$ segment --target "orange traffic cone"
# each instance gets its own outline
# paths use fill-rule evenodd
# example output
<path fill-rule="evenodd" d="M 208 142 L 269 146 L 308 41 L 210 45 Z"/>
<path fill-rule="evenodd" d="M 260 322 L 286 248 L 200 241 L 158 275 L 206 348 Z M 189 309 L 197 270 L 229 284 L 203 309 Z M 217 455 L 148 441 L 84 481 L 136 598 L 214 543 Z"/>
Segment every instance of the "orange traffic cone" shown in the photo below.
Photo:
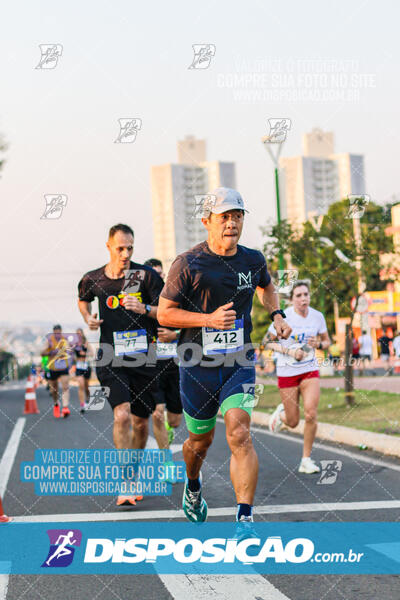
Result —
<path fill-rule="evenodd" d="M 12 519 L 6 515 L 5 516 L 4 512 L 1 499 L 0 497 L 0 524 L 10 522 Z"/>
<path fill-rule="evenodd" d="M 25 406 L 23 414 L 37 414 L 40 412 L 38 408 L 36 398 L 35 385 L 31 375 L 28 376 L 25 397 Z"/>

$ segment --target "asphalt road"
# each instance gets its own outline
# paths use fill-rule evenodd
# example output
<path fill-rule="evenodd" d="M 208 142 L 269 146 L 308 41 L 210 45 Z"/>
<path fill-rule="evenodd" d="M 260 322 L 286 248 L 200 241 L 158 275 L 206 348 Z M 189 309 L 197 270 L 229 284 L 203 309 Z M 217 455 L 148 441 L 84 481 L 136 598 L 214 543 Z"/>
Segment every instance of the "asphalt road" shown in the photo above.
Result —
<path fill-rule="evenodd" d="M 297 468 L 301 455 L 301 445 L 295 436 L 288 434 L 274 436 L 256 427 L 253 436 L 260 463 L 259 481 L 255 501 L 255 520 L 274 521 L 394 521 L 400 518 L 400 509 L 374 508 L 372 504 L 369 510 L 361 510 L 357 503 L 396 500 L 400 498 L 399 462 L 372 454 L 326 444 L 318 444 L 313 453 L 315 461 L 335 459 L 342 462 L 342 469 L 333 485 L 318 485 L 319 475 L 299 475 Z M 48 600 L 56 598 L 110 600 L 120 599 L 161 600 L 186 598 L 190 592 L 193 600 L 208 598 L 222 599 L 249 598 L 271 600 L 374 600 L 378 597 L 393 600 L 400 599 L 400 577 L 372 575 L 350 576 L 269 575 L 254 583 L 242 576 L 197 577 L 145 575 L 138 576 L 116 575 L 10 575 L 0 580 L 0 600 Z M 36 448 L 112 448 L 112 414 L 109 407 L 81 416 L 78 411 L 77 391 L 73 387 L 71 397 L 72 415 L 67 419 L 53 420 L 49 395 L 43 387 L 37 391 L 40 415 L 27 415 L 3 499 L 7 513 L 24 520 L 40 515 L 57 516 L 87 513 L 95 520 L 100 518 L 114 520 L 117 512 L 136 519 L 142 514 L 148 519 L 148 511 L 153 511 L 152 520 L 167 519 L 158 511 L 171 511 L 171 518 L 176 518 L 175 511 L 181 507 L 182 484 L 175 485 L 171 497 L 147 497 L 134 508 L 117 508 L 112 497 L 39 497 L 34 494 L 33 484 L 20 482 L 19 467 L 21 461 L 33 460 Z M 233 520 L 235 501 L 229 477 L 229 453 L 224 434 L 224 425 L 219 421 L 214 442 L 203 468 L 204 495 L 210 508 L 210 520 Z M 22 416 L 25 390 L 4 388 L 0 392 L 0 460 L 3 455 L 16 421 Z M 355 503 L 348 511 L 336 506 L 331 510 L 324 510 L 323 503 Z M 182 444 L 186 436 L 186 428 L 182 424 L 173 443 Z M 179 460 L 183 457 L 176 445 L 174 458 Z M 213 516 L 213 509 L 226 508 Z M 313 504 L 311 508 L 304 509 L 303 504 Z M 382 464 L 372 464 L 377 457 Z"/>

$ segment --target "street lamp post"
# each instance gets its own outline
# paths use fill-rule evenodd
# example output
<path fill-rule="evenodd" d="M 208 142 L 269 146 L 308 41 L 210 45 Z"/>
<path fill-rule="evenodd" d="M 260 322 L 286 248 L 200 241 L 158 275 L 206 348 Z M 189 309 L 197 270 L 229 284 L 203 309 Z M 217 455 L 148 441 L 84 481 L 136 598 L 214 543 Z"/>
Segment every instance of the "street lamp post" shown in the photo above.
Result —
<path fill-rule="evenodd" d="M 275 181 L 276 195 L 276 199 L 277 221 L 279 227 L 281 223 L 280 201 L 279 186 L 279 175 L 278 168 L 276 165 L 274 170 L 275 174 Z M 284 270 L 285 266 L 284 256 L 283 255 L 282 249 L 280 246 L 279 251 L 278 258 L 279 270 Z"/>
<path fill-rule="evenodd" d="M 309 212 L 309 219 L 318 237 L 317 249 L 317 259 L 319 282 L 319 307 L 321 312 L 324 313 L 325 311 L 325 295 L 324 284 L 322 281 L 322 261 L 319 236 L 323 221 L 325 215 L 319 215 L 315 212 Z"/>
<path fill-rule="evenodd" d="M 261 140 L 267 150 L 274 165 L 274 172 L 276 196 L 276 209 L 278 226 L 281 226 L 281 209 L 280 204 L 279 181 L 279 159 L 284 141 L 275 135 L 271 135 L 265 136 Z M 280 245 L 278 253 L 278 260 L 279 270 L 283 271 L 285 267 L 285 262 L 283 252 Z M 276 153 L 274 154 L 271 147 L 273 145 L 277 147 Z"/>

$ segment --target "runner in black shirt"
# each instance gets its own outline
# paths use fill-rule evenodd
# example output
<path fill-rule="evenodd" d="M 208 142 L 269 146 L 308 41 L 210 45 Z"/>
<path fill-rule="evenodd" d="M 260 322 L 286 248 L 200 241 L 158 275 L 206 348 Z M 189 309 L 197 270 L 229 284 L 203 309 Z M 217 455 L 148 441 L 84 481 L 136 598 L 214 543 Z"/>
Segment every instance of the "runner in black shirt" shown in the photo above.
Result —
<path fill-rule="evenodd" d="M 157 331 L 157 363 L 158 373 L 157 377 L 158 389 L 155 395 L 155 409 L 152 415 L 153 430 L 154 436 L 160 449 L 169 447 L 175 436 L 174 429 L 178 428 L 181 422 L 182 416 L 182 405 L 180 397 L 179 382 L 179 368 L 175 361 L 177 354 L 177 342 L 179 334 L 179 330 L 172 329 L 158 326 Z M 155 258 L 147 259 L 144 264 L 153 267 L 164 281 L 165 276 L 163 270 L 163 266 L 161 261 Z M 164 413 L 164 406 L 165 404 L 167 414 L 166 419 Z"/>
<path fill-rule="evenodd" d="M 183 448 L 188 480 L 184 488 L 183 507 L 186 516 L 193 521 L 204 521 L 207 516 L 207 505 L 201 494 L 200 468 L 213 438 L 217 415 L 219 408 L 225 420 L 227 440 L 231 450 L 231 476 L 238 504 L 237 521 L 252 522 L 252 505 L 257 482 L 258 462 L 250 436 L 250 417 L 254 399 L 255 370 L 254 365 L 254 351 L 250 340 L 252 300 L 256 290 L 263 305 L 271 314 L 279 337 L 287 338 L 291 330 L 283 319 L 284 313 L 279 310 L 279 301 L 266 267 L 265 259 L 260 252 L 238 245 L 244 219 L 243 199 L 237 191 L 226 188 L 220 188 L 211 193 L 210 209 L 202 221 L 208 232 L 208 240 L 177 257 L 170 269 L 166 284 L 161 295 L 157 318 L 161 325 L 182 328 L 179 344 L 181 398 L 189 436 Z"/>
<path fill-rule="evenodd" d="M 156 373 L 155 340 L 157 332 L 156 317 L 158 298 L 163 286 L 163 281 L 152 268 L 129 261 L 133 251 L 133 231 L 128 226 L 119 224 L 110 229 L 107 245 L 110 255 L 110 260 L 106 265 L 85 274 L 79 284 L 79 310 L 91 330 L 96 330 L 100 327 L 100 345 L 96 360 L 96 372 L 101 385 L 110 388 L 109 402 L 114 412 L 114 425 L 113 434 L 115 446 L 119 449 L 144 448 L 148 437 L 148 418 L 154 408 L 152 390 L 156 383 L 154 378 Z M 97 296 L 99 304 L 100 318 L 91 314 L 91 304 Z M 135 503 L 135 497 L 119 497 L 117 504 Z"/>
<path fill-rule="evenodd" d="M 386 329 L 385 331 L 384 329 L 383 334 L 379 339 L 378 337 L 378 341 L 380 345 L 380 359 L 384 362 L 389 366 L 390 360 L 390 343 L 392 340 L 387 335 Z"/>

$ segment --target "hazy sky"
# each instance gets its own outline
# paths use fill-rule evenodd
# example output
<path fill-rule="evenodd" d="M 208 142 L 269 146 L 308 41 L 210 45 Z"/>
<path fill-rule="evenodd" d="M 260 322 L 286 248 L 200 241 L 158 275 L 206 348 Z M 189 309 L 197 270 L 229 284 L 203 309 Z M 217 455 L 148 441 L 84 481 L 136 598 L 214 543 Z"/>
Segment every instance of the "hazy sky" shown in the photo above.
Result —
<path fill-rule="evenodd" d="M 0 183 L 2 226 L 0 241 L 1 321 L 39 319 L 69 322 L 81 319 L 76 307 L 76 285 L 82 273 L 106 263 L 105 239 L 108 228 L 117 221 L 127 222 L 136 230 L 135 259 L 141 261 L 153 255 L 150 185 L 150 165 L 176 161 L 176 141 L 191 133 L 208 141 L 208 158 L 236 162 L 237 184 L 250 210 L 241 242 L 254 247 L 262 245 L 259 225 L 276 216 L 271 162 L 259 139 L 268 132 L 267 118 L 290 117 L 293 126 L 282 154 L 288 156 L 301 153 L 301 135 L 316 126 L 335 132 L 337 152 L 365 153 L 366 191 L 378 202 L 387 201 L 400 187 L 397 179 L 399 128 L 396 111 L 399 105 L 398 3 L 356 1 L 325 3 L 319 0 L 270 2 L 264 0 L 181 2 L 93 1 L 44 1 L 3 3 L 0 48 L 0 131 L 8 142 L 7 160 Z M 214 43 L 217 50 L 208 70 L 188 69 L 193 57 L 192 43 Z M 134 144 L 114 144 L 119 131 L 118 118 L 135 117 L 143 120 Z M 35 69 L 40 59 L 39 43 L 62 44 L 63 52 L 54 70 Z M 67 194 L 68 201 L 60 220 L 40 219 L 45 207 L 44 194 Z"/>

